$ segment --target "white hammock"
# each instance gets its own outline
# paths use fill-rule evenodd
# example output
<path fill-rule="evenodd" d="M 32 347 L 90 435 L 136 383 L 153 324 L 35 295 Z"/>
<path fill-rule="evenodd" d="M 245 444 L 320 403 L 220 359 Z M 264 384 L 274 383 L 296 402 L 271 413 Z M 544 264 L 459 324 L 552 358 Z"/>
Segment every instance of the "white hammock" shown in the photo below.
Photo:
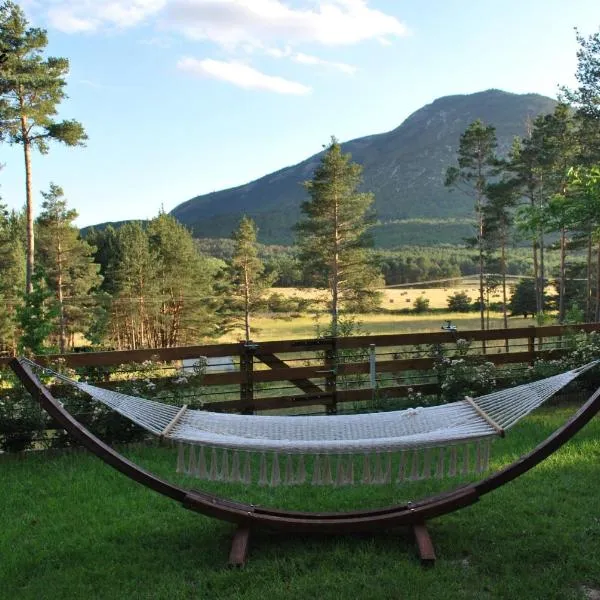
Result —
<path fill-rule="evenodd" d="M 313 455 L 312 482 L 345 484 L 355 482 L 353 455 L 363 455 L 362 478 L 363 483 L 383 483 L 392 479 L 392 467 L 397 467 L 396 481 L 486 470 L 490 446 L 482 444 L 500 435 L 581 374 L 600 362 L 596 360 L 581 367 L 549 378 L 480 396 L 442 405 L 378 413 L 324 416 L 259 416 L 219 413 L 174 406 L 89 385 L 52 372 L 60 380 L 75 387 L 154 434 L 180 443 L 178 470 L 203 478 L 251 482 L 253 467 L 251 453 L 260 453 L 259 484 L 302 483 L 307 479 L 303 456 Z M 282 475 L 279 464 L 280 454 L 287 458 Z M 337 456 L 337 465 L 332 466 L 331 455 Z M 186 458 L 183 443 L 189 447 Z M 448 454 L 443 453 L 446 446 L 450 448 Z M 207 457 L 205 447 L 211 449 Z"/>

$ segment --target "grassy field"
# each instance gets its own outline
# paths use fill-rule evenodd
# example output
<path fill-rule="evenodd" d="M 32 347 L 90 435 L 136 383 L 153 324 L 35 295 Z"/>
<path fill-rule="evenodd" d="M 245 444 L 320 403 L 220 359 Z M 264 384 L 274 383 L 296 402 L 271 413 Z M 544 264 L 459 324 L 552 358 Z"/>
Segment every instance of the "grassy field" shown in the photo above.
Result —
<path fill-rule="evenodd" d="M 464 292 L 474 301 L 478 298 L 479 292 L 476 282 L 468 285 L 463 285 L 435 288 L 414 287 L 406 288 L 386 288 L 381 290 L 383 297 L 381 307 L 385 309 L 394 310 L 412 308 L 415 299 L 422 296 L 429 300 L 430 308 L 440 309 L 447 307 L 447 298 L 458 292 Z M 269 293 L 279 293 L 286 297 L 296 296 L 318 301 L 326 299 L 326 293 L 322 290 L 307 288 L 272 288 Z M 499 291 L 490 296 L 492 302 L 501 302 L 501 296 Z"/>
<path fill-rule="evenodd" d="M 250 561 L 243 571 L 225 568 L 233 526 L 183 510 L 172 502 L 140 487 L 86 454 L 47 455 L 35 452 L 21 457 L 0 456 L 0 512 L 3 521 L 0 530 L 0 596 L 1 600 L 108 599 L 239 599 L 250 600 L 303 599 L 463 599 L 580 600 L 598 598 L 600 585 L 600 421 L 598 417 L 570 443 L 531 472 L 480 500 L 477 504 L 431 522 L 430 527 L 438 555 L 437 567 L 426 570 L 419 565 L 411 539 L 400 532 L 377 536 L 320 538 L 274 536 L 263 533 L 252 539 Z M 343 488 L 247 488 L 212 483 L 212 489 L 250 502 L 306 509 L 328 510 L 384 505 L 416 497 L 426 491 L 421 481 L 418 488 L 391 485 Z M 568 415 L 570 408 L 546 409 L 521 424 L 495 445 L 493 469 L 510 462 L 558 427 Z M 131 459 L 173 480 L 174 452 L 167 448 L 142 447 L 128 450 Z M 192 487 L 201 482 L 179 479 Z"/>
<path fill-rule="evenodd" d="M 458 313 L 398 315 L 386 313 L 362 314 L 356 317 L 361 324 L 361 328 L 357 335 L 378 334 L 395 334 L 421 332 L 439 331 L 448 319 L 457 327 L 457 331 L 479 329 L 481 325 L 477 313 Z M 323 329 L 328 323 L 327 315 L 320 313 L 316 319 L 314 315 L 304 315 L 297 317 L 274 315 L 258 315 L 252 319 L 253 337 L 254 341 L 265 341 L 281 339 L 297 339 L 315 337 L 317 324 Z M 535 324 L 535 320 L 516 317 L 509 319 L 509 327 L 521 327 Z M 503 328 L 503 322 L 501 313 L 491 313 L 490 320 L 490 328 L 495 329 Z M 221 338 L 221 342 L 233 342 L 240 339 L 241 330 L 229 333 Z"/>
<path fill-rule="evenodd" d="M 464 292 L 474 301 L 478 296 L 478 290 L 475 283 L 444 288 L 383 288 L 382 312 L 354 316 L 362 324 L 356 335 L 406 333 L 439 331 L 446 320 L 451 320 L 458 330 L 480 329 L 479 312 L 461 313 L 440 312 L 417 314 L 397 314 L 400 309 L 411 309 L 415 300 L 421 296 L 429 300 L 430 309 L 445 309 L 447 305 L 447 298 L 456 292 Z M 288 298 L 296 296 L 322 303 L 319 312 L 313 311 L 297 316 L 282 314 L 258 314 L 252 317 L 253 338 L 256 342 L 284 339 L 297 339 L 315 337 L 318 327 L 325 328 L 328 323 L 328 317 L 323 311 L 322 307 L 326 299 L 326 293 L 322 290 L 306 288 L 272 288 L 269 293 L 276 293 Z M 490 328 L 494 329 L 503 328 L 502 312 L 490 312 Z M 221 337 L 219 342 L 236 342 L 243 336 L 241 327 Z M 534 320 L 515 317 L 509 319 L 509 327 L 521 327 L 535 324 Z M 495 302 L 500 302 L 500 296 L 498 292 L 490 298 Z"/>

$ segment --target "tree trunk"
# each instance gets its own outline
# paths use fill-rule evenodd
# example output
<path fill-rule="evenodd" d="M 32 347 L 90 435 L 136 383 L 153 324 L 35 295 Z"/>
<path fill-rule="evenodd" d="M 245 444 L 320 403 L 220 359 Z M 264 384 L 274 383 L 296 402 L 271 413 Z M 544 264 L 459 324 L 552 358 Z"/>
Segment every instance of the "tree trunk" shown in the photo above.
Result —
<path fill-rule="evenodd" d="M 59 346 L 61 354 L 65 352 L 65 340 L 66 336 L 63 295 L 62 257 L 62 249 L 59 237 L 57 247 L 57 288 L 59 308 L 59 325 L 60 331 Z"/>
<path fill-rule="evenodd" d="M 592 266 L 592 238 L 591 227 L 589 233 L 587 251 L 587 270 L 586 293 L 586 321 L 591 321 L 591 295 L 592 297 L 591 288 Z"/>
<path fill-rule="evenodd" d="M 28 136 L 27 125 L 27 116 L 21 116 L 21 131 L 23 138 L 26 182 L 26 241 L 26 294 L 30 294 L 33 290 L 34 252 L 34 230 L 33 207 L 32 189 L 31 168 L 31 143 Z"/>
<path fill-rule="evenodd" d="M 545 243 L 543 231 L 540 231 L 539 254 L 540 258 L 539 263 L 539 288 L 540 296 L 539 298 L 540 314 L 543 314 L 545 309 L 545 275 L 544 252 L 545 250 L 544 245 Z"/>
<path fill-rule="evenodd" d="M 595 304 L 595 320 L 596 322 L 600 320 L 600 240 L 598 240 L 597 245 L 597 253 L 596 276 Z"/>
<path fill-rule="evenodd" d="M 560 254 L 559 277 L 559 323 L 563 323 L 565 316 L 565 292 L 566 284 L 565 286 L 566 260 L 566 230 L 563 226 L 560 231 Z"/>
<path fill-rule="evenodd" d="M 245 334 L 245 341 L 248 343 L 250 340 L 250 299 L 249 280 L 248 265 L 245 265 L 244 270 L 244 312 Z"/>
<path fill-rule="evenodd" d="M 503 232 L 501 242 L 501 274 L 502 296 L 502 301 L 503 323 L 504 329 L 508 329 L 507 308 L 507 300 L 506 277 L 506 232 L 504 229 Z M 509 350 L 509 340 L 505 338 L 505 349 L 507 353 Z"/>
<path fill-rule="evenodd" d="M 481 202 L 481 195 L 478 195 L 477 200 L 477 208 L 479 222 L 478 225 L 478 238 L 479 260 L 479 293 L 480 315 L 480 326 L 481 330 L 485 330 L 485 313 L 484 290 L 484 261 L 483 238 L 483 222 L 484 224 Z M 482 353 L 486 354 L 486 345 L 485 340 L 482 340 Z"/>
<path fill-rule="evenodd" d="M 339 291 L 339 199 L 336 198 L 334 206 L 334 250 L 332 276 L 332 336 L 337 339 L 338 336 L 338 313 Z"/>
<path fill-rule="evenodd" d="M 539 302 L 540 295 L 539 288 L 539 273 L 538 250 L 538 241 L 536 237 L 532 242 L 533 258 L 533 268 L 534 272 L 535 292 L 536 314 L 542 311 Z"/>

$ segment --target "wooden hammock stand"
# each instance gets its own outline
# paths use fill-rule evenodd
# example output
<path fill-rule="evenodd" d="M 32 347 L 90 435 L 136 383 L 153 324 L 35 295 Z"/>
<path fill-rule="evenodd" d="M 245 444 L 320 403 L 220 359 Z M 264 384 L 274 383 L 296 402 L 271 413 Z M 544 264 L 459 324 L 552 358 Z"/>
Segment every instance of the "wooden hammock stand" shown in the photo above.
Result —
<path fill-rule="evenodd" d="M 351 512 L 331 512 L 323 513 L 291 511 L 267 508 L 225 499 L 197 490 L 188 490 L 172 484 L 141 468 L 118 453 L 87 430 L 57 401 L 26 364 L 17 359 L 12 359 L 10 366 L 33 397 L 38 400 L 44 410 L 85 447 L 106 463 L 138 483 L 179 502 L 187 509 L 238 525 L 233 537 L 229 560 L 229 565 L 242 566 L 247 560 L 250 535 L 253 530 L 259 529 L 290 534 L 332 534 L 371 533 L 406 527 L 412 530 L 422 564 L 431 565 L 435 563 L 435 552 L 426 524 L 429 519 L 447 514 L 475 503 L 479 498 L 525 473 L 553 453 L 569 440 L 600 411 L 600 387 L 565 424 L 530 452 L 496 473 L 477 482 L 462 486 L 452 491 L 411 503 L 384 508 Z"/>

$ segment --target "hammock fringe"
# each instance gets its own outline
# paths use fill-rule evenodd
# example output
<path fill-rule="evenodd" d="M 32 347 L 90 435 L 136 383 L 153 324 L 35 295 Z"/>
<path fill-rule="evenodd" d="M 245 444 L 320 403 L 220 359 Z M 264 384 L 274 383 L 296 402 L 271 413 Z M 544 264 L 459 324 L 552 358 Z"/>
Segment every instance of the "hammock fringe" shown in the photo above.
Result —
<path fill-rule="evenodd" d="M 274 487 L 310 484 L 314 486 L 343 486 L 359 484 L 370 485 L 386 485 L 448 477 L 465 476 L 471 473 L 482 473 L 488 470 L 491 444 L 491 438 L 454 446 L 447 452 L 444 447 L 416 449 L 410 451 L 365 453 L 361 455 L 344 454 L 336 455 L 299 455 L 262 452 L 258 455 L 250 451 L 244 452 L 179 443 L 177 455 L 177 473 L 204 480 Z M 206 454 L 210 457 L 210 464 L 207 469 Z M 307 471 L 306 458 L 311 469 Z"/>

